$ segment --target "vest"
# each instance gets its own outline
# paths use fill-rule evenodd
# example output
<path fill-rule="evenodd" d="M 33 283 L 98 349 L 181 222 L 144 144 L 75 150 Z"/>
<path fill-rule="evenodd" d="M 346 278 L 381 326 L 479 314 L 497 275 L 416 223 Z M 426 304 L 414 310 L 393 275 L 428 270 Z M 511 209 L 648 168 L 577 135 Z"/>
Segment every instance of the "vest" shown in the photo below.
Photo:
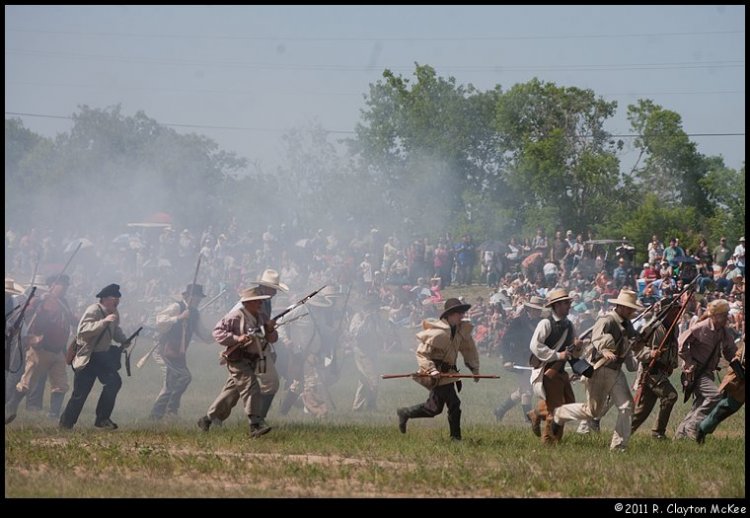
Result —
<path fill-rule="evenodd" d="M 556 321 L 553 316 L 546 318 L 550 321 L 551 327 L 551 332 L 544 342 L 547 347 L 553 348 L 557 342 L 562 336 L 565 331 L 569 330 L 566 337 L 558 351 L 566 350 L 574 341 L 573 324 L 566 318 L 562 320 Z M 530 367 L 536 368 L 540 368 L 543 362 L 532 353 L 529 360 Z M 559 369 L 557 365 L 550 365 L 550 368 L 556 368 L 561 371 L 564 367 L 564 361 L 554 361 L 554 364 L 560 363 Z"/>
<path fill-rule="evenodd" d="M 165 333 L 159 337 L 160 353 L 164 356 L 172 358 L 184 355 L 184 351 L 180 352 L 183 336 L 183 326 L 184 321 L 181 320 L 176 323 Z M 190 316 L 187 320 L 187 328 L 185 331 L 185 351 L 190 343 L 195 326 L 195 322 L 197 315 L 197 310 L 193 307 L 190 311 Z M 183 301 L 179 301 L 180 312 L 183 312 L 187 306 Z"/>

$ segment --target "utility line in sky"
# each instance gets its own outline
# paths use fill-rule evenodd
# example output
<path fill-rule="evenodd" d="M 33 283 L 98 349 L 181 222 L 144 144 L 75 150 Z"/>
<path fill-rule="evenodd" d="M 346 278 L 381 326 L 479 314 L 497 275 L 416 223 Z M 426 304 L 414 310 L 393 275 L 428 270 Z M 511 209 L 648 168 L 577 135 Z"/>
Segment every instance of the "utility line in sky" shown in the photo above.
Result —
<path fill-rule="evenodd" d="M 202 61 L 124 56 L 16 49 L 5 49 L 5 54 L 70 59 L 118 61 L 128 63 L 160 65 L 194 66 L 239 67 L 272 70 L 286 70 L 333 71 L 350 72 L 379 71 L 385 68 L 396 71 L 412 71 L 413 67 L 373 65 L 369 66 L 358 66 L 319 64 L 292 64 L 214 60 Z M 525 66 L 521 65 L 434 65 L 433 68 L 463 71 L 486 71 L 498 73 L 524 71 L 532 72 L 547 71 L 602 71 L 625 70 L 659 70 L 745 67 L 745 60 L 736 60 L 694 61 L 672 62 L 608 64 L 548 65 Z"/>
<path fill-rule="evenodd" d="M 20 81 L 6 81 L 5 85 L 37 86 L 42 87 L 96 89 L 110 91 L 132 91 L 163 92 L 213 94 L 257 95 L 251 89 L 243 90 L 195 89 L 148 87 L 130 87 L 103 85 L 63 83 Z M 710 95 L 745 94 L 745 90 L 720 90 L 718 91 L 693 91 L 671 92 L 618 92 L 596 94 L 603 97 L 626 96 L 686 95 Z M 264 91 L 264 95 L 310 95 L 333 96 L 362 96 L 366 92 L 341 92 L 309 91 L 285 91 L 274 90 L 270 91 Z"/>
<path fill-rule="evenodd" d="M 283 132 L 288 130 L 266 128 L 241 127 L 233 126 L 225 126 L 205 125 L 189 124 L 167 123 L 157 122 L 158 124 L 170 127 L 180 127 L 206 129 L 241 130 L 273 132 Z M 33 117 L 74 120 L 72 116 L 67 116 L 27 113 L 6 111 L 4 115 L 27 117 Z M 718 132 L 714 133 L 684 133 L 689 137 L 710 137 L 745 136 L 744 132 Z M 633 138 L 642 136 L 637 134 L 609 134 L 608 137 L 627 138 Z M 354 131 L 334 130 L 324 130 L 328 133 L 337 134 L 354 134 Z M 593 135 L 578 135 L 578 137 L 590 137 Z"/>
<path fill-rule="evenodd" d="M 658 37 L 712 35 L 721 35 L 744 34 L 744 30 L 678 32 L 603 34 L 536 35 L 471 36 L 456 36 L 414 37 L 416 36 L 399 37 L 358 36 L 354 37 L 335 37 L 331 36 L 319 37 L 313 36 L 307 37 L 278 35 L 260 36 L 205 35 L 197 34 L 168 34 L 113 32 L 93 32 L 12 28 L 6 28 L 6 33 L 13 32 L 23 33 L 107 37 L 160 38 L 236 40 L 261 41 L 329 41 L 333 42 L 348 41 L 378 42 L 391 41 L 419 42 L 450 41 L 492 41 L 525 40 L 587 39 L 605 39 L 643 37 L 647 38 Z"/>

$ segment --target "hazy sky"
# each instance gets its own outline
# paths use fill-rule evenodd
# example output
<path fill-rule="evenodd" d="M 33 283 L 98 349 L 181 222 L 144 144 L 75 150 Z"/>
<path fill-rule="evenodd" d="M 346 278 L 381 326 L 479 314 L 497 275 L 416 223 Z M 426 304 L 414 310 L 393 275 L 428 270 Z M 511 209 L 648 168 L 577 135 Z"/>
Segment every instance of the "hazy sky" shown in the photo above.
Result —
<path fill-rule="evenodd" d="M 351 135 L 370 84 L 381 78 L 384 67 L 411 78 L 415 62 L 433 66 L 441 77 L 455 76 L 458 85 L 471 83 L 482 91 L 501 85 L 504 90 L 535 77 L 561 85 L 590 88 L 606 99 L 618 101 L 617 115 L 605 127 L 614 134 L 630 134 L 625 107 L 642 96 L 682 115 L 684 129 L 690 134 L 731 133 L 740 135 L 692 136 L 702 154 L 723 156 L 728 167 L 739 168 L 745 158 L 745 6 L 403 6 L 5 6 L 5 111 L 50 116 L 70 116 L 79 104 L 101 109 L 119 103 L 127 116 L 141 110 L 161 123 L 202 126 L 198 128 L 176 127 L 177 131 L 205 133 L 224 149 L 258 162 L 268 173 L 284 162 L 278 138 L 287 130 L 314 122 L 333 132 L 330 140 Z M 71 129 L 67 119 L 22 116 L 25 126 L 47 137 Z M 623 169 L 631 167 L 636 157 L 631 138 L 624 138 L 626 146 L 621 155 Z"/>

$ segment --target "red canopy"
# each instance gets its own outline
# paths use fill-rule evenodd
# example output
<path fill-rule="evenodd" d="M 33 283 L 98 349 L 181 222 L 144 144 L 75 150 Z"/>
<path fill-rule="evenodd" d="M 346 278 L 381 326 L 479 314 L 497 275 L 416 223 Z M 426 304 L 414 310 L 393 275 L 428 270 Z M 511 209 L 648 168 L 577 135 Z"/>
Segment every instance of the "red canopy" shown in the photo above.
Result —
<path fill-rule="evenodd" d="M 149 223 L 168 224 L 172 224 L 172 216 L 165 212 L 157 212 L 152 215 L 145 221 Z"/>

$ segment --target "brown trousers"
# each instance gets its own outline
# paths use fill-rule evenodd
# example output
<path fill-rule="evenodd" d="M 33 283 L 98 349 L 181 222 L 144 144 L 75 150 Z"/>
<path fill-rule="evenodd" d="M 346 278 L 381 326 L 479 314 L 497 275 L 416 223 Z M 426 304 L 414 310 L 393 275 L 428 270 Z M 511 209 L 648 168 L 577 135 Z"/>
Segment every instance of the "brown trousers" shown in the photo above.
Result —
<path fill-rule="evenodd" d="M 537 408 L 537 412 L 540 417 L 545 420 L 544 427 L 542 430 L 542 442 L 545 444 L 555 444 L 562 438 L 563 430 L 561 425 L 558 434 L 553 435 L 551 429 L 554 410 L 562 405 L 575 402 L 575 398 L 568 374 L 564 371 L 560 372 L 554 369 L 548 369 L 543 373 L 542 385 L 546 396 L 546 400 L 539 400 Z"/>

